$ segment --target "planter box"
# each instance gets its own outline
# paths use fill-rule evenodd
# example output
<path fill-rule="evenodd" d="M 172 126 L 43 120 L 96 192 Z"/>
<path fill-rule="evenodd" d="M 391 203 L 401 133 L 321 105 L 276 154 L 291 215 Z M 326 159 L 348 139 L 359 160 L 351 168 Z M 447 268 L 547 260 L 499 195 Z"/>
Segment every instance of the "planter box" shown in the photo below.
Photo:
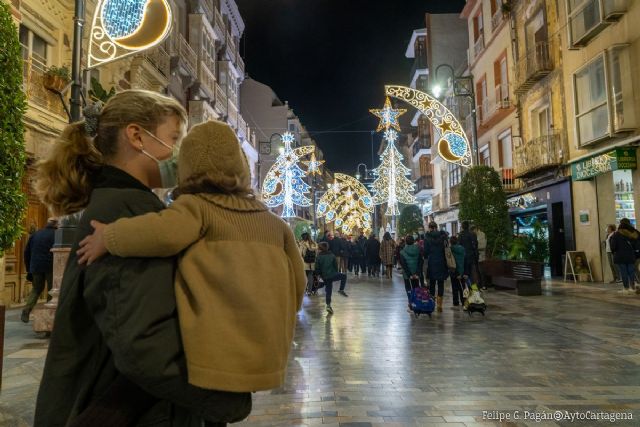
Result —
<path fill-rule="evenodd" d="M 515 289 L 518 296 L 524 296 L 541 295 L 541 281 L 543 276 L 544 264 L 536 262 L 501 260 L 489 260 L 481 262 L 481 266 L 484 274 L 491 277 L 491 283 L 498 288 Z"/>
<path fill-rule="evenodd" d="M 57 93 L 61 92 L 65 88 L 69 81 L 60 76 L 49 74 L 45 74 L 43 77 L 43 85 L 46 89 L 51 90 Z"/>

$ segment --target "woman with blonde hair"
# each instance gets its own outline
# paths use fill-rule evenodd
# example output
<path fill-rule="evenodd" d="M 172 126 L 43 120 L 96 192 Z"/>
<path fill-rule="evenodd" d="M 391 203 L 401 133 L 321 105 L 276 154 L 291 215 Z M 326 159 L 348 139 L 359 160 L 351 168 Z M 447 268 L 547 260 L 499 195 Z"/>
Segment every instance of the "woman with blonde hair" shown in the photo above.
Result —
<path fill-rule="evenodd" d="M 73 425 L 109 425 L 200 426 L 205 421 L 223 424 L 243 419 L 251 410 L 251 394 L 207 390 L 188 384 L 185 372 L 185 361 L 176 312 L 176 301 L 173 286 L 175 258 L 122 258 L 109 256 L 87 267 L 78 264 L 78 242 L 92 232 L 91 221 L 112 222 L 118 219 L 163 210 L 164 206 L 150 188 L 175 186 L 175 156 L 187 121 L 186 112 L 177 101 L 153 92 L 132 90 L 115 94 L 104 107 L 97 105 L 85 112 L 85 121 L 68 125 L 46 159 L 37 166 L 36 190 L 55 216 L 83 211 L 63 279 L 55 321 L 36 405 L 34 426 Z"/>

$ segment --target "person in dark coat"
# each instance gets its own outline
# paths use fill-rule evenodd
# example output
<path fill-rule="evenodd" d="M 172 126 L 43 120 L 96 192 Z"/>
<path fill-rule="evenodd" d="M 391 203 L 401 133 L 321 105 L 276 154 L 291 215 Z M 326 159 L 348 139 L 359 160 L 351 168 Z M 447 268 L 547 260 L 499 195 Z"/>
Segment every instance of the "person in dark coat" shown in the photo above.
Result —
<path fill-rule="evenodd" d="M 354 271 L 355 276 L 359 276 L 360 268 L 362 261 L 364 257 L 364 251 L 362 247 L 359 242 L 359 239 L 350 239 L 350 268 Z"/>
<path fill-rule="evenodd" d="M 465 249 L 464 266 L 464 274 L 476 282 L 479 280 L 479 272 L 475 271 L 475 267 L 478 256 L 478 240 L 477 235 L 470 230 L 470 223 L 467 221 L 462 221 L 462 230 L 458 235 L 458 243 Z"/>
<path fill-rule="evenodd" d="M 367 263 L 368 276 L 379 277 L 380 273 L 380 267 L 381 263 L 380 254 L 380 249 L 381 245 L 375 234 L 372 233 L 366 243 L 365 250 L 365 256 Z"/>
<path fill-rule="evenodd" d="M 411 302 L 411 295 L 414 287 L 424 287 L 424 279 L 422 274 L 424 259 L 420 247 L 415 242 L 413 236 L 407 236 L 404 240 L 405 244 L 399 255 L 402 268 L 406 294 L 407 294 L 409 305 Z"/>
<path fill-rule="evenodd" d="M 52 299 L 47 293 L 51 290 L 53 278 L 53 254 L 50 252 L 54 244 L 57 221 L 55 218 L 50 218 L 45 227 L 32 234 L 24 251 L 24 259 L 27 270 L 28 276 L 32 281 L 33 286 L 30 294 L 26 302 L 26 307 L 22 310 L 21 319 L 23 322 L 28 323 L 30 313 L 36 304 L 39 297 L 44 290 L 46 284 L 47 294 L 47 300 Z"/>
<path fill-rule="evenodd" d="M 436 303 L 438 311 L 442 311 L 442 307 L 444 291 L 444 283 L 449 275 L 449 271 L 445 256 L 445 245 L 447 244 L 448 236 L 444 231 L 439 231 L 436 222 L 430 222 L 424 242 L 424 257 L 428 265 L 427 270 L 430 291 L 431 295 L 435 295 L 437 286 L 437 292 Z"/>
<path fill-rule="evenodd" d="M 360 262 L 359 267 L 360 272 L 363 274 L 367 271 L 367 262 L 365 257 L 367 240 L 363 232 L 362 231 L 356 241 L 357 246 L 358 244 L 358 249 L 357 254 L 361 254 L 359 261 Z"/>
<path fill-rule="evenodd" d="M 108 255 L 88 266 L 78 264 L 77 252 L 80 241 L 93 232 L 90 221 L 109 223 L 119 219 L 163 210 L 164 206 L 150 187 L 172 186 L 170 159 L 188 118 L 183 107 L 173 99 L 149 91 L 129 90 L 113 95 L 100 113 L 84 114 L 88 123 L 79 122 L 67 126 L 46 159 L 39 163 L 35 187 L 40 197 L 55 215 L 66 215 L 83 210 L 63 278 L 55 320 L 35 407 L 33 427 L 70 426 L 110 426 L 201 427 L 205 421 L 220 426 L 245 419 L 251 409 L 251 394 L 202 389 L 188 384 L 186 366 L 178 321 L 174 288 L 176 257 L 154 258 L 125 258 Z M 136 413 L 124 412 L 123 408 L 131 409 Z"/>
<path fill-rule="evenodd" d="M 610 239 L 610 248 L 613 253 L 614 261 L 622 278 L 623 288 L 620 292 L 623 294 L 631 294 L 634 289 L 634 285 L 636 277 L 635 272 L 635 267 L 637 250 L 640 250 L 640 232 L 633 227 L 627 218 L 622 218 L 616 232 Z"/>
<path fill-rule="evenodd" d="M 347 236 L 341 233 L 335 238 L 338 239 L 338 250 L 339 254 L 338 256 L 339 264 L 339 269 L 341 273 L 347 273 L 350 261 L 350 243 Z"/>

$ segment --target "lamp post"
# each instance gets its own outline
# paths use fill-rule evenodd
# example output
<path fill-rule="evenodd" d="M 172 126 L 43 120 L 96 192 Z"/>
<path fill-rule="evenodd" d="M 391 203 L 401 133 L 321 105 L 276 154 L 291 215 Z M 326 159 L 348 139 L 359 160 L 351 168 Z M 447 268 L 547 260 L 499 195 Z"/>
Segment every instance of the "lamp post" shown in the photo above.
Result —
<path fill-rule="evenodd" d="M 465 76 L 456 76 L 453 67 L 448 64 L 439 64 L 435 70 L 435 78 L 438 82 L 438 74 L 441 68 L 447 68 L 450 72 L 453 83 L 454 96 L 464 97 L 470 100 L 471 105 L 472 125 L 472 142 L 473 164 L 477 166 L 479 163 L 479 156 L 477 140 L 477 121 L 474 89 L 473 80 L 473 75 Z M 441 94 L 442 87 L 437 84 L 434 88 L 434 94 L 437 99 Z"/>

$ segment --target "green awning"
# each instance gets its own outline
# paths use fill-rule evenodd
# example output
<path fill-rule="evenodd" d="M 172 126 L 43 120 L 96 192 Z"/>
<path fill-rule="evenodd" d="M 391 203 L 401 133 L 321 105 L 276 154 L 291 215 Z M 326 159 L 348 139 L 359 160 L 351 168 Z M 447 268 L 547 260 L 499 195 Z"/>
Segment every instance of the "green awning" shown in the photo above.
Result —
<path fill-rule="evenodd" d="M 598 175 L 617 170 L 626 169 L 637 169 L 636 148 L 618 148 L 608 152 L 590 157 L 571 164 L 571 168 L 572 180 L 576 181 L 587 180 L 592 178 Z"/>

